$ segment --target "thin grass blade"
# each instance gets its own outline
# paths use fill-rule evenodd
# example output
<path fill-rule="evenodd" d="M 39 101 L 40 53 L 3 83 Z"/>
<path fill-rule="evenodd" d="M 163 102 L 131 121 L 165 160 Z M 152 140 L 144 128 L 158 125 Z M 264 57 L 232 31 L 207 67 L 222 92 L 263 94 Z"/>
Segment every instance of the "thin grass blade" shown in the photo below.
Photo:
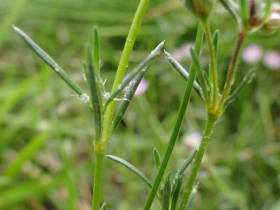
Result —
<path fill-rule="evenodd" d="M 131 164 L 125 160 L 122 159 L 118 157 L 110 155 L 106 155 L 109 159 L 114 161 L 124 166 L 136 175 L 146 183 L 150 188 L 152 187 L 152 183 L 150 181 L 144 174 Z"/>
<path fill-rule="evenodd" d="M 137 74 L 148 66 L 161 52 L 161 50 L 164 44 L 164 42 L 161 42 L 150 54 L 146 59 L 142 62 L 129 74 L 128 75 L 124 80 L 118 87 L 117 90 L 112 93 L 111 94 L 107 100 L 105 106 L 106 107 L 114 98 L 118 96 L 118 95 L 130 82 Z"/>
<path fill-rule="evenodd" d="M 66 84 L 71 88 L 80 96 L 82 96 L 84 92 L 83 91 L 68 75 L 49 55 L 41 48 L 28 36 L 22 31 L 18 28 L 14 26 L 13 27 L 15 31 L 29 46 L 43 61 L 57 73 L 60 78 L 65 81 Z"/>
<path fill-rule="evenodd" d="M 12 177 L 16 176 L 19 172 L 23 164 L 24 163 L 32 158 L 34 155 L 42 145 L 43 145 L 47 138 L 47 135 L 45 134 L 40 134 L 42 135 L 35 136 L 30 142 L 30 143 L 25 146 L 19 153 L 19 154 L 14 162 L 4 171 L 4 175 L 8 177 Z"/>
<path fill-rule="evenodd" d="M 165 56 L 170 63 L 179 74 L 187 81 L 189 78 L 189 74 L 187 70 L 183 68 L 184 67 L 180 65 L 180 63 L 175 60 L 171 55 L 171 54 L 166 51 L 165 52 L 164 50 Z M 193 87 L 200 97 L 203 98 L 202 90 L 199 84 L 195 81 L 194 82 Z"/>
<path fill-rule="evenodd" d="M 86 65 L 87 69 L 86 74 L 88 84 L 90 88 L 91 98 L 93 113 L 94 120 L 95 126 L 95 138 L 98 142 L 100 139 L 102 122 L 101 121 L 101 107 L 102 107 L 101 103 L 101 99 L 99 86 L 97 80 L 98 76 L 97 75 L 98 73 L 95 68 L 93 64 L 92 50 L 90 45 L 87 45 L 86 48 L 87 63 Z"/>

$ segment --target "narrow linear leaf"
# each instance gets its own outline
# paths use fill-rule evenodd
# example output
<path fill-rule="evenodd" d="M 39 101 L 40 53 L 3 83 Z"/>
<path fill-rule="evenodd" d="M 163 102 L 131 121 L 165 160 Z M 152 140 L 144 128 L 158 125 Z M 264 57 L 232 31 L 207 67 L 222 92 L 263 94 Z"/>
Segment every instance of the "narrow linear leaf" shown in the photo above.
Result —
<path fill-rule="evenodd" d="M 55 71 L 62 80 L 64 80 L 67 85 L 71 88 L 80 96 L 83 94 L 83 90 L 71 79 L 68 75 L 52 58 L 41 48 L 28 36 L 22 31 L 18 28 L 14 26 L 13 27 L 15 31 L 31 48 L 39 57 Z"/>
<path fill-rule="evenodd" d="M 189 156 L 183 163 L 177 171 L 174 177 L 172 185 L 173 190 L 172 194 L 174 194 L 174 191 L 176 187 L 178 184 L 178 182 L 181 176 L 183 176 L 184 173 L 187 168 L 193 160 L 194 159 L 197 152 L 197 150 L 194 150 Z"/>
<path fill-rule="evenodd" d="M 174 189 L 172 194 L 171 205 L 170 210 L 176 210 L 177 203 L 179 198 L 179 195 L 183 180 L 183 175 L 179 175 L 181 176 L 178 176 L 176 186 L 172 186 L 173 190 Z"/>
<path fill-rule="evenodd" d="M 233 102 L 238 95 L 238 94 L 242 92 L 247 85 L 251 82 L 255 75 L 255 70 L 253 69 L 249 71 L 248 71 L 246 75 L 243 77 L 242 81 L 238 87 L 236 89 L 228 98 L 225 103 L 225 107 L 229 105 L 232 101 Z"/>
<path fill-rule="evenodd" d="M 152 187 L 152 183 L 150 181 L 144 174 L 131 164 L 128 162 L 118 157 L 110 155 L 106 155 L 108 158 L 118 163 L 119 163 L 124 166 L 131 171 L 146 183 L 150 188 Z"/>
<path fill-rule="evenodd" d="M 104 202 L 100 209 L 101 210 L 106 210 L 106 203 Z"/>
<path fill-rule="evenodd" d="M 112 125 L 113 130 L 115 130 L 125 113 L 137 89 L 146 71 L 146 69 L 141 70 L 136 76 L 130 83 L 125 94 L 118 110 L 115 116 L 114 117 Z"/>
<path fill-rule="evenodd" d="M 241 25 L 241 21 L 240 16 L 238 11 L 238 7 L 239 7 L 236 3 L 236 2 L 229 0 L 220 0 L 220 1 L 223 5 L 231 14 L 234 18 L 238 25 L 239 26 Z"/>
<path fill-rule="evenodd" d="M 91 97 L 93 113 L 94 120 L 95 126 L 95 132 L 96 138 L 94 138 L 98 141 L 100 139 L 101 131 L 101 123 L 102 125 L 101 118 L 101 109 L 100 90 L 97 81 L 97 75 L 98 73 L 95 68 L 93 64 L 92 55 L 92 50 L 90 45 L 87 45 L 86 49 L 87 61 L 87 70 L 86 75 L 88 84 L 90 88 Z"/>
<path fill-rule="evenodd" d="M 203 71 L 203 75 L 205 79 L 207 91 L 208 91 L 208 94 L 211 94 L 213 85 L 211 85 L 209 80 L 213 79 L 212 78 L 211 76 L 212 74 L 209 75 L 209 77 L 205 71 Z"/>
<path fill-rule="evenodd" d="M 165 170 L 169 161 L 170 158 L 178 136 L 180 129 L 182 123 L 184 118 L 184 114 L 186 110 L 193 86 L 196 74 L 196 70 L 193 64 L 191 64 L 190 76 L 188 81 L 186 87 L 183 99 L 179 109 L 178 116 L 174 127 L 169 140 L 168 146 L 162 160 L 162 163 L 156 177 L 151 190 L 147 199 L 144 207 L 143 210 L 149 210 L 157 193 L 160 184 Z M 198 27 L 195 44 L 195 50 L 198 55 L 199 55 L 204 35 L 203 25 L 200 23 Z"/>
<path fill-rule="evenodd" d="M 216 59 L 217 61 L 218 50 L 219 36 L 219 30 L 216 30 L 214 33 L 213 37 L 213 41 L 215 53 Z"/>
<path fill-rule="evenodd" d="M 193 189 L 190 196 L 188 203 L 187 202 L 186 210 L 190 210 L 191 208 L 192 202 L 193 204 L 194 197 L 197 191 L 198 184 L 196 184 L 193 188 Z"/>
<path fill-rule="evenodd" d="M 161 164 L 161 158 L 159 152 L 156 148 L 154 148 L 153 153 L 156 165 L 157 170 L 159 170 L 159 168 Z"/>
<path fill-rule="evenodd" d="M 164 42 L 161 42 L 150 54 L 146 59 L 142 62 L 129 74 L 128 75 L 124 80 L 118 87 L 117 90 L 112 93 L 111 94 L 107 100 L 105 106 L 105 107 L 125 88 L 130 82 L 139 72 L 145 68 L 159 55 L 164 44 Z"/>
<path fill-rule="evenodd" d="M 205 77 L 204 76 L 203 71 L 201 66 L 197 55 L 193 49 L 191 48 L 190 50 L 192 58 L 193 58 L 193 64 L 196 69 L 199 81 L 202 89 L 203 97 L 207 105 L 209 102 L 209 97 L 207 87 L 207 82 Z"/>
<path fill-rule="evenodd" d="M 47 138 L 47 136 L 46 134 L 42 134 L 35 137 L 19 152 L 19 154 L 13 163 L 5 170 L 4 175 L 8 177 L 13 177 L 17 174 L 18 174 L 24 162 L 25 162 L 31 159 L 41 146 L 43 145 Z"/>
<path fill-rule="evenodd" d="M 187 82 L 189 78 L 189 74 L 188 71 L 181 66 L 180 63 L 175 60 L 171 55 L 171 54 L 166 51 L 164 51 L 165 55 L 165 56 L 168 60 L 170 63 L 179 74 L 180 74 Z M 200 97 L 203 98 L 202 90 L 198 83 L 195 80 L 193 86 L 193 87 Z"/>
<path fill-rule="evenodd" d="M 194 150 L 189 156 L 183 163 L 179 169 L 178 169 L 177 173 L 178 175 L 182 175 L 193 160 L 194 159 L 197 152 L 197 150 Z"/>
<path fill-rule="evenodd" d="M 162 210 L 169 210 L 169 206 L 171 194 L 171 184 L 170 180 L 171 174 L 170 172 L 167 176 L 167 177 L 164 184 L 163 188 L 161 192 L 162 192 Z"/>
<path fill-rule="evenodd" d="M 100 46 L 99 33 L 98 28 L 99 27 L 95 26 L 93 28 L 93 53 L 94 59 L 93 57 L 95 67 L 98 72 L 100 72 Z"/>

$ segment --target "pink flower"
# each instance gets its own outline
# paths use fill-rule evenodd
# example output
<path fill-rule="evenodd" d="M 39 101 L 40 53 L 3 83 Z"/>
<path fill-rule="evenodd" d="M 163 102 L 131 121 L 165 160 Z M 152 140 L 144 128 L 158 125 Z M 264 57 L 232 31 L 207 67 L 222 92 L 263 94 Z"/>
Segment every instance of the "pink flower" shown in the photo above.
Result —
<path fill-rule="evenodd" d="M 243 52 L 242 56 L 244 61 L 248 63 L 255 63 L 259 61 L 260 61 L 261 58 L 263 54 L 263 50 L 262 49 L 259 45 L 254 44 L 247 46 L 243 51 Z"/>
<path fill-rule="evenodd" d="M 172 58 L 173 56 L 175 60 L 179 62 L 180 62 L 185 58 L 191 58 L 190 52 L 190 48 L 195 46 L 194 45 L 193 43 L 185 43 L 181 45 L 180 48 L 175 49 L 172 53 L 171 51 Z"/>
<path fill-rule="evenodd" d="M 263 61 L 264 65 L 273 70 L 277 70 L 280 69 L 280 52 L 276 51 L 268 51 L 264 54 L 264 58 Z"/>
<path fill-rule="evenodd" d="M 201 133 L 197 132 L 195 132 L 185 136 L 183 142 L 186 147 L 192 150 L 197 149 L 199 147 L 202 137 Z"/>

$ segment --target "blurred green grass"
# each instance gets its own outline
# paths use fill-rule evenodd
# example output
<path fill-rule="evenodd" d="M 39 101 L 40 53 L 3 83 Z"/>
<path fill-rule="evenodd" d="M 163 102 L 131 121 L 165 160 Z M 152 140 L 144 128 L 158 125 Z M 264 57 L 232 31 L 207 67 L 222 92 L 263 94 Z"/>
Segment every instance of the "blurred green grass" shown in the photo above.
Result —
<path fill-rule="evenodd" d="M 93 174 L 93 150 L 92 146 L 93 134 L 92 122 L 88 109 L 71 91 L 23 42 L 12 30 L 11 23 L 17 26 L 27 33 L 44 49 L 84 88 L 82 65 L 84 54 L 84 44 L 90 40 L 92 27 L 95 23 L 100 27 L 102 48 L 102 76 L 107 79 L 107 87 L 109 91 L 121 51 L 138 1 L 106 1 L 102 0 L 88 1 L 61 0 L 57 1 L 29 0 L 1 1 L 0 8 L 0 103 L 0 209 L 14 210 L 39 209 L 53 209 L 57 210 L 72 209 L 90 209 Z M 206 159 L 199 176 L 199 189 L 192 209 L 278 209 L 280 193 L 280 108 L 280 71 L 271 71 L 259 62 L 257 75 L 253 82 L 229 107 L 222 119 L 218 122 Z M 119 156 L 141 169 L 152 180 L 156 172 L 153 160 L 152 150 L 155 146 L 163 154 L 184 89 L 185 81 L 176 73 L 162 56 L 149 68 L 146 77 L 150 84 L 147 92 L 134 99 L 122 123 L 109 144 L 108 154 Z M 161 40 L 166 40 L 164 49 L 171 51 L 194 40 L 197 22 L 185 12 L 178 1 L 172 0 L 168 1 L 152 0 L 131 57 L 128 70 L 142 60 Z M 120 166 L 106 160 L 104 181 L 103 200 L 108 203 L 108 209 L 141 209 L 148 193 L 147 187 L 136 177 Z M 184 136 L 203 129 L 205 115 L 203 106 L 198 96 L 194 93 L 168 170 L 175 170 L 190 153 L 190 149 L 185 146 Z M 219 69 L 221 75 L 225 75 L 227 65 L 233 48 L 237 30 L 234 21 L 219 8 L 212 18 L 212 28 L 220 27 L 221 37 L 219 51 Z M 280 50 L 279 32 L 269 37 L 259 33 L 252 35 L 247 41 L 245 45 L 252 43 L 260 44 L 264 49 Z M 238 64 L 241 70 L 236 79 L 238 83 L 250 65 L 242 61 Z M 205 45 L 201 60 L 207 65 L 207 53 Z M 188 68 L 190 61 L 187 57 L 182 63 Z M 153 209 L 158 209 L 156 201 Z"/>

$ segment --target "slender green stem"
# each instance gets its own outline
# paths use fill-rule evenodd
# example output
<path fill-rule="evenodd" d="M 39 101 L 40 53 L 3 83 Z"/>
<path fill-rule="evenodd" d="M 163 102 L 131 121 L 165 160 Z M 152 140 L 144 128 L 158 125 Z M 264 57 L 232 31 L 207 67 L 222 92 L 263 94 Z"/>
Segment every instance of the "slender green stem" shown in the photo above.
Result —
<path fill-rule="evenodd" d="M 144 210 L 149 210 L 152 204 L 157 191 L 162 179 L 165 170 L 168 163 L 175 144 L 184 116 L 188 103 L 192 89 L 195 78 L 196 72 L 194 67 L 192 64 L 190 73 L 185 92 L 184 97 L 180 106 L 176 122 L 170 138 L 169 143 L 164 156 L 152 188 L 149 194 L 148 198 L 144 207 Z M 198 30 L 197 34 L 196 43 L 195 49 L 197 54 L 199 54 L 202 40 L 203 38 L 203 30 L 201 25 L 200 24 Z"/>
<path fill-rule="evenodd" d="M 96 148 L 95 150 L 95 156 L 94 173 L 94 183 L 93 187 L 92 204 L 92 210 L 99 210 L 101 193 L 102 174 L 103 168 L 103 162 L 105 154 L 105 151 L 96 151 Z M 100 148 L 99 150 L 101 150 Z"/>
<path fill-rule="evenodd" d="M 134 43 L 136 39 L 138 32 L 140 26 L 147 8 L 150 1 L 151 0 L 142 0 L 139 4 L 136 12 L 128 35 L 125 44 L 122 55 L 120 59 L 120 60 L 115 78 L 111 92 L 114 92 L 122 81 L 125 74 L 125 73 L 130 55 L 133 48 Z M 117 102 L 113 101 L 108 105 L 108 106 L 105 112 L 104 119 L 104 125 L 102 134 L 103 141 L 109 141 L 112 131 L 112 126 L 111 126 L 115 108 Z"/>
<path fill-rule="evenodd" d="M 211 31 L 208 19 L 207 21 L 204 22 L 205 34 L 208 45 L 210 57 L 210 69 L 211 79 L 210 81 L 213 86 L 213 92 L 211 100 L 210 108 L 215 111 L 218 101 L 219 92 L 218 81 L 217 67 L 216 60 L 215 49 L 213 43 Z"/>
<path fill-rule="evenodd" d="M 208 114 L 207 120 L 203 136 L 198 150 L 196 156 L 190 175 L 183 194 L 181 203 L 179 209 L 180 210 L 185 210 L 189 200 L 194 184 L 196 177 L 202 161 L 205 151 L 210 141 L 210 137 L 212 132 L 214 128 L 215 122 L 217 121 L 218 117 L 213 115 Z"/>
<path fill-rule="evenodd" d="M 102 176 L 103 166 L 103 162 L 106 150 L 107 144 L 112 133 L 112 124 L 116 103 L 114 100 L 108 106 L 104 114 L 103 118 L 101 135 L 100 139 L 95 140 L 94 151 L 95 155 L 94 176 L 94 181 L 92 203 L 92 210 L 98 210 L 100 201 L 101 191 Z M 147 8 L 150 0 L 141 0 L 139 4 L 136 12 L 128 35 L 126 41 L 116 74 L 111 93 L 115 91 L 121 83 L 125 74 L 126 69 L 131 52 L 138 33 L 139 28 Z"/>
<path fill-rule="evenodd" d="M 224 87 L 219 104 L 218 109 L 218 114 L 221 115 L 223 111 L 223 108 L 224 104 L 228 97 L 230 93 L 232 85 L 233 85 L 237 67 L 238 59 L 242 45 L 246 37 L 246 34 L 242 33 L 241 33 L 238 35 L 238 39 L 236 45 L 235 50 L 230 63 L 227 75 L 227 78 Z"/>

